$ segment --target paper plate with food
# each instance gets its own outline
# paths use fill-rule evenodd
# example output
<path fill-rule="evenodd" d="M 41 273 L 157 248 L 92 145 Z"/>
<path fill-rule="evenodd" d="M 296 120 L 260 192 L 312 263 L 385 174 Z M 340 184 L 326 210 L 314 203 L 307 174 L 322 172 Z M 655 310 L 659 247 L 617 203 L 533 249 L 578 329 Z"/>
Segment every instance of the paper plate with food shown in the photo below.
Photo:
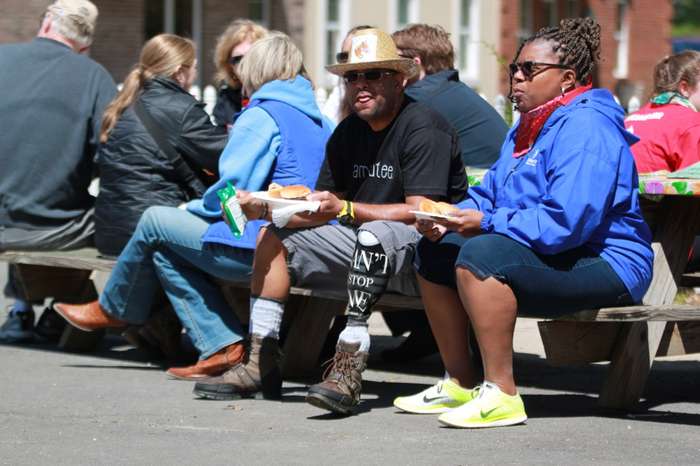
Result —
<path fill-rule="evenodd" d="M 444 220 L 454 218 L 454 214 L 460 210 L 456 207 L 446 202 L 438 202 L 427 199 L 423 199 L 419 205 L 419 210 L 413 210 L 409 212 L 413 213 L 418 220 L 433 220 L 442 219 Z"/>
<path fill-rule="evenodd" d="M 312 192 L 309 187 L 302 185 L 298 185 L 282 186 L 275 183 L 271 183 L 266 191 L 251 192 L 251 195 L 256 198 L 265 201 L 271 209 L 281 208 L 295 205 L 299 205 L 310 202 L 305 197 Z"/>

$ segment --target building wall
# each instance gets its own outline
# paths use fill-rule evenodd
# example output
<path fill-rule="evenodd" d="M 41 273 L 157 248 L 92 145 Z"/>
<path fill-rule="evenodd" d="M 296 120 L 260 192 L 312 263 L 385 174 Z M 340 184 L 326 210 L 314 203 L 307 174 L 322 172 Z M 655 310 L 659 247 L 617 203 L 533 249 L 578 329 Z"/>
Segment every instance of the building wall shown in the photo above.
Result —
<path fill-rule="evenodd" d="M 634 94 L 644 100 L 651 91 L 653 84 L 652 71 L 657 61 L 671 52 L 670 34 L 671 30 L 672 8 L 671 0 L 636 0 L 628 2 L 629 49 L 628 58 L 628 71 L 626 77 L 616 76 L 618 42 L 615 37 L 618 2 L 610 0 L 589 0 L 579 2 L 581 15 L 590 12 L 601 26 L 601 60 L 598 67 L 596 79 L 597 85 L 608 88 L 618 96 L 625 105 Z M 505 59 L 512 60 L 520 41 L 517 35 L 520 25 L 520 1 L 502 1 L 501 12 L 501 43 L 500 52 Z M 543 0 L 532 0 L 533 16 L 533 32 L 547 25 L 543 7 Z M 506 72 L 502 72 L 500 79 L 501 92 L 508 93 L 508 77 Z M 566 14 L 566 2 L 558 0 L 558 11 L 561 18 Z"/>
<path fill-rule="evenodd" d="M 479 92 L 487 96 L 487 98 L 491 103 L 500 90 L 499 79 L 503 65 L 499 61 L 498 52 L 500 48 L 500 32 L 497 26 L 499 22 L 501 6 L 502 3 L 507 3 L 511 0 L 482 0 L 481 5 L 481 14 L 479 20 L 481 26 L 480 33 L 479 60 L 479 77 L 478 88 Z"/>
<path fill-rule="evenodd" d="M 0 43 L 10 43 L 27 41 L 33 38 L 39 29 L 41 16 L 51 2 L 47 0 L 2 0 L 2 14 L 0 14 Z"/>
<path fill-rule="evenodd" d="M 315 83 L 323 87 L 331 87 L 336 80 L 324 70 L 326 0 L 305 0 L 303 14 L 305 23 L 303 44 L 306 64 Z M 396 2 L 392 0 L 348 0 L 347 18 L 341 21 L 341 34 L 344 35 L 349 28 L 360 24 L 366 24 L 378 27 L 388 32 L 393 32 L 396 28 Z M 441 0 L 437 9 L 435 0 L 417 0 L 417 22 L 440 25 L 451 34 L 455 48 L 458 43 L 458 0 Z M 498 60 L 490 48 L 482 44 L 476 46 L 477 54 L 478 70 L 475 76 L 469 77 L 463 70 L 460 75 L 462 79 L 472 85 L 491 100 L 498 92 L 499 88 L 498 84 L 499 68 Z M 480 27 L 478 41 L 488 43 L 497 49 L 500 41 L 498 24 L 500 16 L 500 0 L 473 0 L 480 2 L 478 21 Z"/>
<path fill-rule="evenodd" d="M 144 32 L 144 0 L 94 0 L 99 10 L 98 22 L 94 41 L 90 51 L 90 56 L 98 62 L 104 65 L 112 75 L 116 82 L 122 82 L 130 70 L 138 61 L 140 49 L 143 42 Z"/>
<path fill-rule="evenodd" d="M 518 35 L 520 24 L 519 18 L 521 13 L 518 1 L 510 0 L 506 0 L 501 3 L 500 13 L 501 13 L 499 32 L 499 44 L 498 51 L 500 56 L 499 59 L 505 63 L 509 63 L 513 60 L 513 56 L 517 49 L 520 41 Z M 500 93 L 507 95 L 509 88 L 509 78 L 506 70 L 501 70 L 499 74 L 499 83 Z"/>
<path fill-rule="evenodd" d="M 601 25 L 601 43 L 603 59 L 600 64 L 598 77 L 600 85 L 614 91 L 625 104 L 633 94 L 645 100 L 653 88 L 653 68 L 658 61 L 671 52 L 671 32 L 672 6 L 670 0 L 636 0 L 629 3 L 629 36 L 628 73 L 625 78 L 617 79 L 613 74 L 617 61 L 616 53 L 617 43 L 613 36 L 616 18 L 616 5 L 612 2 L 601 0 L 590 0 L 590 8 Z"/>
<path fill-rule="evenodd" d="M 117 82 L 122 82 L 130 70 L 138 61 L 140 50 L 145 40 L 145 0 L 93 0 L 99 10 L 98 24 L 94 42 L 89 55 L 105 67 L 112 75 Z M 200 71 L 204 85 L 214 83 L 214 50 L 218 36 L 232 20 L 248 16 L 248 0 L 203 0 L 202 37 Z M 39 19 L 52 0 L 3 0 L 0 18 L 0 43 L 18 42 L 30 40 L 35 36 L 39 26 Z M 269 16 L 269 27 L 289 34 L 299 46 L 303 48 L 304 36 L 304 0 L 270 0 Z"/>

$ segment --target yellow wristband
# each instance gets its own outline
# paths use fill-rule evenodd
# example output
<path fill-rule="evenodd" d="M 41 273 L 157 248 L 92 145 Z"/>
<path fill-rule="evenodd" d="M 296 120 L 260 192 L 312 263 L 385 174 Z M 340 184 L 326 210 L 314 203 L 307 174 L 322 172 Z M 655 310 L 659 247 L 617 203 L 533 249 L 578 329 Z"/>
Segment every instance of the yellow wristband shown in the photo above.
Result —
<path fill-rule="evenodd" d="M 348 224 L 353 222 L 355 218 L 354 212 L 354 208 L 352 202 L 345 200 L 343 207 L 336 217 L 341 223 Z"/>

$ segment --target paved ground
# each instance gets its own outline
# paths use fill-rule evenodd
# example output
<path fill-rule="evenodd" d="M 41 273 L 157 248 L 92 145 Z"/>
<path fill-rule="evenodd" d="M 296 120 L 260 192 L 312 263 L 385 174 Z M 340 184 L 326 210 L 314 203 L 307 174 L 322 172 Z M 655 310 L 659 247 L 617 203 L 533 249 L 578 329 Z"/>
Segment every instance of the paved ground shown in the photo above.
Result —
<path fill-rule="evenodd" d="M 305 384 L 285 383 L 285 402 L 254 401 L 218 402 L 193 400 L 190 383 L 166 380 L 158 363 L 115 336 L 106 339 L 98 352 L 90 355 L 58 352 L 49 346 L 35 345 L 22 346 L 0 345 L 0 464 L 16 465 L 133 464 L 356 464 L 575 464 L 662 463 L 694 464 L 700 463 L 700 359 L 687 357 L 656 363 L 640 413 L 628 415 L 597 410 L 594 397 L 605 372 L 604 364 L 575 369 L 551 368 L 544 362 L 534 321 L 522 320 L 517 331 L 517 377 L 530 419 L 526 426 L 478 431 L 457 430 L 440 427 L 433 416 L 398 415 L 390 404 L 395 395 L 413 393 L 434 382 L 442 370 L 436 357 L 394 367 L 373 362 L 368 372 L 359 416 L 338 419 L 304 403 Z M 373 349 L 396 345 L 400 340 L 388 336 L 380 321 L 373 318 Z"/>

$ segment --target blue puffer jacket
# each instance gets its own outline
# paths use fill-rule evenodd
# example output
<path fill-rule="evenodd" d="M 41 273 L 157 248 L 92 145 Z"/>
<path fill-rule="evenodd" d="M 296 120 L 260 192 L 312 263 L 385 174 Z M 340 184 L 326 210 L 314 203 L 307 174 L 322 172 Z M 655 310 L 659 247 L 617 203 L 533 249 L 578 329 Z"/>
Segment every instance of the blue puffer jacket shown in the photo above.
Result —
<path fill-rule="evenodd" d="M 329 120 L 322 116 L 315 101 L 314 93 L 310 82 L 301 76 L 291 80 L 282 81 L 277 80 L 265 84 L 251 96 L 251 104 L 240 113 L 232 130 L 229 141 L 219 160 L 220 180 L 209 188 L 202 199 L 192 201 L 186 206 L 190 212 L 213 220 L 221 218 L 220 202 L 215 192 L 229 182 L 237 188 L 249 191 L 265 190 L 272 180 L 282 185 L 299 184 L 314 186 L 324 157 L 325 145 L 333 129 Z M 203 241 L 221 243 L 243 248 L 254 249 L 256 234 L 264 222 L 258 221 L 249 222 L 242 238 L 235 240 L 222 220 L 212 225 L 203 237 Z"/>
<path fill-rule="evenodd" d="M 623 111 L 607 90 L 594 89 L 579 96 L 569 104 L 552 113 L 530 151 L 520 158 L 512 157 L 517 127 L 510 131 L 496 163 L 486 175 L 481 186 L 470 188 L 468 198 L 458 207 L 478 209 L 484 213 L 481 228 L 486 232 L 503 234 L 543 254 L 555 254 L 580 246 L 585 245 L 606 260 L 625 284 L 634 299 L 639 302 L 651 282 L 653 255 L 650 245 L 651 235 L 639 208 L 637 173 L 629 146 L 639 140 L 623 128 Z"/>

